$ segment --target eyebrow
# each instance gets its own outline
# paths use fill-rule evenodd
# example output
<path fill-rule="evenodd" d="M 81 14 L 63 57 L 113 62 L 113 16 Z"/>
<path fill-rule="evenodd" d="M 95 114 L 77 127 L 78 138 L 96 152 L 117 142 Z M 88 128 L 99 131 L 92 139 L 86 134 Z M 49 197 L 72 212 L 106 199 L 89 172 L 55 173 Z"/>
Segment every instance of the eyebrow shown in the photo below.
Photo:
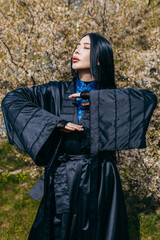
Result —
<path fill-rule="evenodd" d="M 91 44 L 87 42 L 86 42 L 83 43 L 89 45 Z M 79 42 L 77 45 L 81 45 Z"/>

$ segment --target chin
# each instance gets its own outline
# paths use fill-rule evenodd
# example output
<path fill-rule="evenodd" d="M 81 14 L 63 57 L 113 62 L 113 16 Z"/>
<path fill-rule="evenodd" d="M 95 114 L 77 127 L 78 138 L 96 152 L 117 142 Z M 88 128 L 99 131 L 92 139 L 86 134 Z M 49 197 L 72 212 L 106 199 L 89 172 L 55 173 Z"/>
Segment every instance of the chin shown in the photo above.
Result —
<path fill-rule="evenodd" d="M 82 69 L 80 67 L 76 66 L 73 64 L 72 67 L 72 69 L 77 70 Z"/>
<path fill-rule="evenodd" d="M 71 68 L 74 70 L 78 70 L 78 68 L 74 67 Z"/>

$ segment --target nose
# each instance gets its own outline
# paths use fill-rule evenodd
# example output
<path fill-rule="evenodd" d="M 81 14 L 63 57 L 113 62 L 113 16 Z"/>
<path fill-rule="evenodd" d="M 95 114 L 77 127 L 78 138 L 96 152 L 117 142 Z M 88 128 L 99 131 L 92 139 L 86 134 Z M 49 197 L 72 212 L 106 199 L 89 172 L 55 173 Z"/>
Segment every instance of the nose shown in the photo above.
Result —
<path fill-rule="evenodd" d="M 78 53 L 80 53 L 80 49 L 76 49 L 75 52 L 76 53 L 80 54 Z"/>

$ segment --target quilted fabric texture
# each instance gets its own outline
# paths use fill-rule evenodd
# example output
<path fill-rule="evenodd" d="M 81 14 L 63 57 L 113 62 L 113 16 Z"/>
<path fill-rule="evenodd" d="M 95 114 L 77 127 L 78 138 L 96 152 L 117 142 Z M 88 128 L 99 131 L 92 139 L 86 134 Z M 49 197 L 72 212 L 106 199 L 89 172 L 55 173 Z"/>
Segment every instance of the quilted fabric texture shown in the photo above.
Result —
<path fill-rule="evenodd" d="M 61 87 L 61 83 L 54 82 L 50 83 L 41 85 L 35 87 L 27 88 L 22 88 L 9 92 L 5 97 L 2 102 L 2 107 L 3 115 L 8 135 L 8 139 L 10 143 L 22 150 L 28 153 L 38 166 L 46 166 L 50 157 L 46 155 L 47 153 L 54 152 L 54 148 L 56 148 L 60 135 L 60 133 L 58 138 L 54 138 L 54 134 L 56 134 L 56 125 L 62 120 L 63 120 L 60 116 L 60 97 L 57 102 L 60 92 L 56 89 Z M 38 153 L 49 137 L 53 139 L 52 146 L 48 144 L 47 150 L 45 154 L 45 162 L 36 159 Z M 65 87 L 65 84 L 62 86 Z"/>
<path fill-rule="evenodd" d="M 97 90 L 90 93 L 90 106 L 91 126 L 91 154 L 95 153 L 99 151 L 108 150 L 120 150 L 138 148 L 146 148 L 146 141 L 145 136 L 150 119 L 155 108 L 157 103 L 157 99 L 155 94 L 151 91 L 146 89 L 140 90 L 133 88 L 127 88 L 125 89 L 117 89 Z"/>

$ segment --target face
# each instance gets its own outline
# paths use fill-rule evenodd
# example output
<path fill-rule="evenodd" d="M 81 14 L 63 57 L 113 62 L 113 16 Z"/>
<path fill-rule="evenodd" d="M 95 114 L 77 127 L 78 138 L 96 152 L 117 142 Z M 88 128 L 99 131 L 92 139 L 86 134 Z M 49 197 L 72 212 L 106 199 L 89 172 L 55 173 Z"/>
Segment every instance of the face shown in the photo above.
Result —
<path fill-rule="evenodd" d="M 84 37 L 83 37 L 77 45 L 77 46 L 73 54 L 72 64 L 72 68 L 75 70 L 83 70 L 81 69 L 85 70 L 90 69 L 90 46 L 91 48 L 90 43 L 91 45 L 90 41 L 90 37 L 88 35 Z"/>

